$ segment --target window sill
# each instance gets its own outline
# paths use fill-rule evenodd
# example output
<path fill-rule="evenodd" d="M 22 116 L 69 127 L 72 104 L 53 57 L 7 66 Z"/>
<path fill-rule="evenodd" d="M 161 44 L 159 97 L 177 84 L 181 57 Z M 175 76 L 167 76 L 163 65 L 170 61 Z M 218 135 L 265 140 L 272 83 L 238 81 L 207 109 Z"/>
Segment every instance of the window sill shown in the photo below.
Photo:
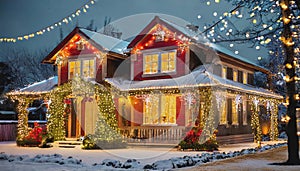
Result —
<path fill-rule="evenodd" d="M 171 72 L 159 73 L 147 74 L 143 74 L 142 77 L 151 77 L 164 76 L 168 76 L 175 75 L 178 73 L 175 71 Z"/>

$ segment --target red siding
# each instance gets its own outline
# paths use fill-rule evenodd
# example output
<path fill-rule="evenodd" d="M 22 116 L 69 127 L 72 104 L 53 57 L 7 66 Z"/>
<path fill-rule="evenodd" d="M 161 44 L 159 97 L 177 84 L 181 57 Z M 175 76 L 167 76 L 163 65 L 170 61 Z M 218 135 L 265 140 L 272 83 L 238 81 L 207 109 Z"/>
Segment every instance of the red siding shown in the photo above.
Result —
<path fill-rule="evenodd" d="M 102 64 L 100 63 L 98 57 L 96 60 L 96 82 L 101 82 L 103 80 L 102 75 Z"/>
<path fill-rule="evenodd" d="M 185 126 L 185 111 L 184 104 L 180 98 L 181 97 L 176 97 L 176 122 L 178 126 Z"/>
<path fill-rule="evenodd" d="M 140 126 L 143 122 L 143 101 L 142 99 L 138 99 L 134 97 L 131 98 L 131 99 L 134 111 L 134 116 L 132 120 L 133 127 L 134 126 Z"/>
<path fill-rule="evenodd" d="M 175 74 L 167 75 L 162 75 L 156 76 L 150 77 L 152 76 L 143 77 L 143 56 L 142 52 L 137 54 L 136 57 L 137 58 L 134 62 L 134 80 L 138 81 L 145 80 L 152 80 L 159 79 L 174 78 L 179 77 L 185 75 L 185 58 L 186 52 L 185 50 L 181 51 L 180 49 L 177 49 L 176 69 L 176 73 Z"/>
<path fill-rule="evenodd" d="M 66 83 L 68 80 L 68 63 L 66 60 L 62 63 L 61 68 L 61 75 L 60 80 L 61 78 L 60 83 L 62 84 Z"/>

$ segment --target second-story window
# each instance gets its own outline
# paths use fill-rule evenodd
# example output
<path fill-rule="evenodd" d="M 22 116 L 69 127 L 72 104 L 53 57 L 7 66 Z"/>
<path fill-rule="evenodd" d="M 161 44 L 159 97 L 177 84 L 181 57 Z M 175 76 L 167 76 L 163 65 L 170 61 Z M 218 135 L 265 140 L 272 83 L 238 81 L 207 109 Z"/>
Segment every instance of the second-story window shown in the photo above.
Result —
<path fill-rule="evenodd" d="M 175 72 L 176 70 L 176 51 L 167 51 L 169 52 L 154 53 L 144 54 L 143 59 L 144 63 L 143 64 L 143 73 L 146 74 L 155 74 L 164 73 Z"/>
<path fill-rule="evenodd" d="M 247 79 L 248 81 L 247 77 L 249 75 L 245 72 L 243 72 L 243 84 L 247 84 Z"/>
<path fill-rule="evenodd" d="M 81 69 L 80 64 L 81 66 L 80 61 L 72 61 L 70 62 L 69 63 L 69 77 L 70 79 L 76 76 L 80 76 L 81 74 Z"/>
<path fill-rule="evenodd" d="M 243 72 L 242 71 L 238 71 L 238 82 L 243 83 Z"/>
<path fill-rule="evenodd" d="M 85 78 L 94 78 L 95 76 L 95 63 L 94 59 L 77 59 L 79 60 L 69 61 L 69 79 L 71 79 L 75 77 L 75 76 L 79 76 Z"/>
<path fill-rule="evenodd" d="M 150 55 L 145 55 L 144 58 L 144 74 L 150 74 L 157 73 L 158 71 L 158 64 L 159 60 L 158 62 L 159 58 L 158 60 L 159 55 L 157 54 L 148 54 Z"/>
<path fill-rule="evenodd" d="M 233 69 L 229 67 L 227 67 L 227 74 L 226 75 L 227 79 L 232 80 L 233 80 Z"/>
<path fill-rule="evenodd" d="M 176 59 L 176 54 L 173 50 L 172 52 L 162 53 L 161 56 L 161 72 L 170 72 L 175 71 Z"/>
<path fill-rule="evenodd" d="M 94 78 L 94 67 L 95 69 L 94 60 L 92 59 L 90 60 L 84 60 L 82 61 L 83 65 L 82 63 L 83 69 L 82 67 L 83 73 L 83 75 L 81 75 L 85 78 Z"/>

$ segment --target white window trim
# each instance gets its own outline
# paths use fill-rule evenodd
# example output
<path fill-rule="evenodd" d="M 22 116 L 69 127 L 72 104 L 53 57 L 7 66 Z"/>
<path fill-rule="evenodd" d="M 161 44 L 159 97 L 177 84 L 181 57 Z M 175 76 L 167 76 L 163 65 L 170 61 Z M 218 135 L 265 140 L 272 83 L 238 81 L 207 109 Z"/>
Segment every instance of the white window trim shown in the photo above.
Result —
<path fill-rule="evenodd" d="M 143 59 L 143 76 L 156 76 L 168 74 L 176 74 L 177 68 L 177 50 L 175 49 L 171 50 L 166 50 L 158 52 L 147 52 L 143 53 L 142 57 Z M 171 52 L 175 52 L 175 66 L 173 71 L 168 71 L 162 72 L 161 70 L 162 58 L 161 54 L 165 53 L 169 53 Z M 145 73 L 145 67 L 146 61 L 145 63 L 144 57 L 148 55 L 155 55 L 153 54 L 158 54 L 158 65 L 157 72 L 153 73 Z"/>
<path fill-rule="evenodd" d="M 83 61 L 86 60 L 94 60 L 94 74 L 93 72 L 94 77 L 87 78 L 90 79 L 95 79 L 96 77 L 96 58 L 92 56 L 89 57 L 72 59 L 69 59 L 68 62 L 68 79 L 72 79 L 70 77 L 70 62 L 80 61 L 80 77 L 84 78 L 83 77 Z"/>

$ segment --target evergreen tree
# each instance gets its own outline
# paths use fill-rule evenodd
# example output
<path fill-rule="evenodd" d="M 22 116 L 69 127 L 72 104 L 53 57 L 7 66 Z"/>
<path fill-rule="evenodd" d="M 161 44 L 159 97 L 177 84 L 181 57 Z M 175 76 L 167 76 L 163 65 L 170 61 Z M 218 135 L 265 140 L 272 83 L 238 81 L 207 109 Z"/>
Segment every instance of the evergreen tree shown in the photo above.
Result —
<path fill-rule="evenodd" d="M 121 136 L 119 127 L 118 126 L 118 122 L 116 118 L 116 111 L 112 97 L 110 92 L 105 89 L 104 87 L 96 86 L 97 105 L 98 105 L 99 112 L 96 124 L 94 139 L 95 144 L 100 148 L 104 149 L 107 148 L 118 148 L 126 146 L 123 142 L 122 136 Z"/>

